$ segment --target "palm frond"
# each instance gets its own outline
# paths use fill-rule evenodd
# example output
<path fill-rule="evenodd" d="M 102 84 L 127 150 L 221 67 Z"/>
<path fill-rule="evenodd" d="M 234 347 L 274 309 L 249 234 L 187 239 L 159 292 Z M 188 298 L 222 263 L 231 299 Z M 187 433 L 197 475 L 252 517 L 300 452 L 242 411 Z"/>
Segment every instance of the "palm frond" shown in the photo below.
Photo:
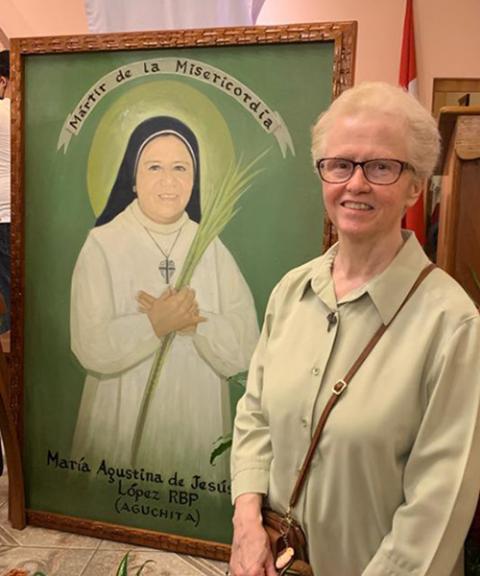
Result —
<path fill-rule="evenodd" d="M 249 188 L 253 179 L 260 173 L 261 169 L 254 169 L 270 150 L 265 150 L 264 152 L 245 165 L 241 159 L 236 165 L 229 166 L 218 192 L 210 190 L 202 214 L 202 218 L 175 286 L 178 290 L 189 284 L 197 265 L 208 247 L 237 213 L 237 204 L 239 199 Z M 135 463 L 144 428 L 150 407 L 152 394 L 158 381 L 170 347 L 175 337 L 175 333 L 171 333 L 164 337 L 159 350 L 156 354 L 149 375 L 136 424 L 132 448 L 133 459 Z"/>

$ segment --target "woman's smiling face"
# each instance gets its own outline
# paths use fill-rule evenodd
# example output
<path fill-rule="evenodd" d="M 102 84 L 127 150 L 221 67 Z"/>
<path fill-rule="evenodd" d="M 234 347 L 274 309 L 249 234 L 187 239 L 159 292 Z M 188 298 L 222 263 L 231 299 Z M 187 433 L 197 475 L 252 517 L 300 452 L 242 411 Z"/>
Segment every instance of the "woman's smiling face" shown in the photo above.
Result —
<path fill-rule="evenodd" d="M 184 142 L 177 136 L 169 134 L 158 136 L 148 143 L 141 153 L 137 164 L 136 181 L 136 189 L 139 205 L 143 213 L 152 220 L 161 224 L 169 224 L 178 220 L 182 215 L 191 197 L 194 179 L 194 163 L 189 150 Z"/>
<path fill-rule="evenodd" d="M 419 196 L 421 188 L 414 180 L 413 174 L 407 170 L 403 172 L 396 183 L 388 185 L 377 185 L 367 181 L 360 167 L 357 166 L 351 178 L 346 182 L 339 184 L 323 182 L 324 203 L 328 214 L 337 229 L 340 238 L 344 235 L 358 240 L 367 238 L 378 239 L 391 234 L 399 234 L 403 215 L 406 209 L 414 204 Z M 334 157 L 347 159 L 359 162 L 374 159 L 392 159 L 407 161 L 407 133 L 405 123 L 395 116 L 383 114 L 377 115 L 365 115 L 339 117 L 328 131 L 324 157 Z"/>

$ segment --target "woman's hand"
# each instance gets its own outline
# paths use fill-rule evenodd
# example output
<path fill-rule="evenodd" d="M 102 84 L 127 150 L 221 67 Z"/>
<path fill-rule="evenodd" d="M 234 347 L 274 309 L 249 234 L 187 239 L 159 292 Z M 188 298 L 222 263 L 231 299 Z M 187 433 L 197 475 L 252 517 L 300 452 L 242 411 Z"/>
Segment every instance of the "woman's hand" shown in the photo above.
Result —
<path fill-rule="evenodd" d="M 168 288 L 158 299 L 141 290 L 136 297 L 141 311 L 146 313 L 158 338 L 160 338 L 171 332 L 175 332 L 190 333 L 195 331 L 198 324 L 207 320 L 199 314 L 199 309 L 195 297 L 195 291 L 189 288 L 185 287 L 178 291 Z"/>
<path fill-rule="evenodd" d="M 230 564 L 230 576 L 277 576 L 269 541 L 267 534 L 262 524 L 261 508 L 262 498 L 261 494 L 243 494 L 235 500 L 235 512 L 233 520 L 234 531 Z"/>

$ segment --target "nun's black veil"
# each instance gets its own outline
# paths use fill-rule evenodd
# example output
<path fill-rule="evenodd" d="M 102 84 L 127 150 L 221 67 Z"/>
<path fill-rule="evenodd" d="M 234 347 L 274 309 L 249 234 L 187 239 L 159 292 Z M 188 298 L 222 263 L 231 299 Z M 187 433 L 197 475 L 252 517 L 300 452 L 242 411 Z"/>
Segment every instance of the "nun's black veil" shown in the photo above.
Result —
<path fill-rule="evenodd" d="M 131 135 L 114 184 L 104 210 L 98 218 L 95 225 L 99 226 L 108 222 L 125 209 L 136 197 L 134 190 L 137 155 L 146 142 L 159 133 L 176 134 L 188 143 L 193 154 L 195 167 L 193 187 L 191 197 L 187 205 L 186 210 L 190 218 L 196 222 L 200 222 L 200 198 L 199 189 L 200 185 L 199 156 L 198 142 L 194 134 L 186 125 L 176 118 L 165 116 L 160 116 L 147 119 L 137 126 Z"/>

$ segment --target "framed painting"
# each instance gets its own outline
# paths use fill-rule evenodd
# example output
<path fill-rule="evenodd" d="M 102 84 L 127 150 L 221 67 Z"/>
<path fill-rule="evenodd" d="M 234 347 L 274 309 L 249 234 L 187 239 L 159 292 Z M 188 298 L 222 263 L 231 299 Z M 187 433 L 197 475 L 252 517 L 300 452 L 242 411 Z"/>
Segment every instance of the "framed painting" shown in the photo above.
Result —
<path fill-rule="evenodd" d="M 356 23 L 323 23 L 289 26 L 199 30 L 114 35 L 21 39 L 12 41 L 13 113 L 13 330 L 11 407 L 22 447 L 27 521 L 32 524 L 225 560 L 228 554 L 231 531 L 229 452 L 235 404 L 243 392 L 246 375 L 270 291 L 286 271 L 320 254 L 332 241 L 333 232 L 323 212 L 320 186 L 310 161 L 310 128 L 321 111 L 353 81 Z"/>

